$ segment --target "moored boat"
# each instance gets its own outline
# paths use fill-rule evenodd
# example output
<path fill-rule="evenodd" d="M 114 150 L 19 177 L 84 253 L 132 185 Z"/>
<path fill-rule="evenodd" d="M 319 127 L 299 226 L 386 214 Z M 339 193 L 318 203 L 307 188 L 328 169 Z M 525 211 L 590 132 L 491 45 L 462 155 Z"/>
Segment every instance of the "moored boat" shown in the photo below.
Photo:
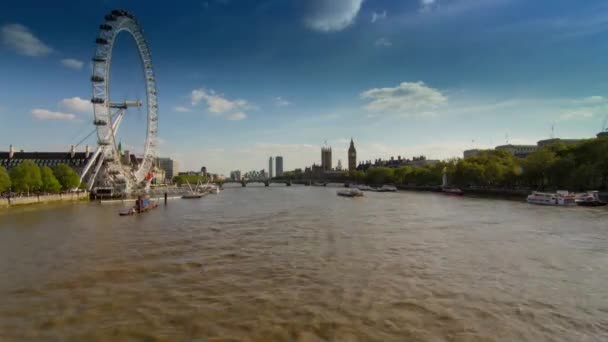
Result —
<path fill-rule="evenodd" d="M 455 196 L 462 196 L 465 194 L 464 193 L 461 189 L 449 186 L 448 184 L 447 169 L 448 168 L 444 167 L 443 172 L 442 182 L 441 193 L 446 195 Z"/>
<path fill-rule="evenodd" d="M 136 199 L 135 204 L 135 206 L 127 210 L 126 210 L 119 212 L 120 217 L 121 216 L 129 216 L 146 212 L 153 209 L 157 208 L 158 206 L 157 202 L 142 198 L 142 196 L 140 196 Z"/>
<path fill-rule="evenodd" d="M 190 194 L 186 194 L 182 195 L 181 199 L 198 199 L 202 198 L 203 195 L 199 193 L 194 193 Z"/>
<path fill-rule="evenodd" d="M 441 192 L 446 195 L 457 196 L 463 196 L 464 194 L 464 193 L 461 189 L 457 188 L 447 187 L 442 187 Z"/>
<path fill-rule="evenodd" d="M 539 192 L 535 191 L 527 197 L 527 202 L 531 204 L 542 205 L 565 206 L 574 206 L 577 204 L 575 195 L 570 193 L 566 191 L 559 191 L 556 193 L 549 193 Z"/>
<path fill-rule="evenodd" d="M 394 186 L 388 185 L 383 185 L 382 187 L 378 188 L 377 192 L 396 192 L 397 190 L 398 189 Z"/>
<path fill-rule="evenodd" d="M 361 190 L 357 189 L 347 189 L 343 190 L 338 190 L 337 193 L 338 196 L 347 197 L 359 197 L 363 196 L 363 192 Z"/>
<path fill-rule="evenodd" d="M 607 203 L 601 200 L 599 196 L 599 192 L 597 191 L 587 191 L 587 192 L 580 194 L 577 195 L 575 201 L 576 205 L 581 206 L 595 207 L 600 206 L 605 206 L 608 204 Z"/>

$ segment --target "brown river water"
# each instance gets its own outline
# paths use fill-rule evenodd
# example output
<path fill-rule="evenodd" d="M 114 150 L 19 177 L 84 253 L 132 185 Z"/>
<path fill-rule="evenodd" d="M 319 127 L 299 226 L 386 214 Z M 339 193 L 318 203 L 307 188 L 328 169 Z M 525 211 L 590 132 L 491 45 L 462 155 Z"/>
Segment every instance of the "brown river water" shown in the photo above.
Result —
<path fill-rule="evenodd" d="M 87 203 L 21 207 L 0 211 L 0 341 L 44 340 L 113 341 L 119 340 L 218 341 L 608 341 L 608 209 L 539 207 L 515 201 L 450 197 L 427 193 L 368 193 L 362 199 L 337 198 L 335 188 L 307 187 L 260 187 L 234 188 L 197 200 L 174 200 L 142 216 L 118 217 L 122 204 Z"/>

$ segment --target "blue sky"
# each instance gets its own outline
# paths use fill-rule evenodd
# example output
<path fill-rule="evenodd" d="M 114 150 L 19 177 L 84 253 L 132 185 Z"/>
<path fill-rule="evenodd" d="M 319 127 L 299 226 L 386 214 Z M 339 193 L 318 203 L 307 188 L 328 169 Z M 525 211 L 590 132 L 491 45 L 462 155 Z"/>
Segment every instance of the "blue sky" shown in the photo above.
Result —
<path fill-rule="evenodd" d="M 24 150 L 65 150 L 93 130 L 90 104 L 90 60 L 95 48 L 94 40 L 106 11 L 123 7 L 138 16 L 153 54 L 159 94 L 159 131 L 161 155 L 178 159 L 182 169 L 198 169 L 203 165 L 216 172 L 267 168 L 268 156 L 284 155 L 286 170 L 320 162 L 320 147 L 326 140 L 334 149 L 334 164 L 341 158 L 344 166 L 349 139 L 354 137 L 360 160 L 424 154 L 431 158 L 459 157 L 464 149 L 488 147 L 505 143 L 532 143 L 549 136 L 554 125 L 555 135 L 566 138 L 595 136 L 608 112 L 608 42 L 608 4 L 600 0 L 573 1 L 559 0 L 364 0 L 228 0 L 182 1 L 173 6 L 130 1 L 6 1 L 0 7 L 0 150 L 12 144 Z M 114 101 L 145 97 L 136 51 L 129 36 L 120 36 L 113 56 L 111 93 Z M 142 150 L 146 109 L 129 111 L 119 133 L 124 145 L 135 151 Z"/>

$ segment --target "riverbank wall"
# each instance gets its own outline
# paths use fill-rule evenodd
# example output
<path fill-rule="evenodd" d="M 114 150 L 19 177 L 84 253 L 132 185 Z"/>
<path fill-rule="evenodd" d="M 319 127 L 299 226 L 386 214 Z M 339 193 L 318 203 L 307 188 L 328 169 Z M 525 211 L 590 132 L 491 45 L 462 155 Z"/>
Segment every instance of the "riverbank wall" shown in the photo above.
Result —
<path fill-rule="evenodd" d="M 480 196 L 493 197 L 515 199 L 525 199 L 526 197 L 532 190 L 528 189 L 512 189 L 490 188 L 461 188 L 464 192 L 465 196 L 469 195 L 474 196 Z M 413 191 L 420 191 L 441 192 L 441 186 L 425 186 L 403 185 L 399 185 L 396 187 L 400 190 Z"/>
<path fill-rule="evenodd" d="M 89 192 L 81 192 L 79 193 L 57 194 L 30 196 L 21 197 L 3 198 L 0 199 L 0 208 L 6 208 L 19 205 L 38 204 L 60 202 L 71 202 L 87 200 L 89 199 Z"/>

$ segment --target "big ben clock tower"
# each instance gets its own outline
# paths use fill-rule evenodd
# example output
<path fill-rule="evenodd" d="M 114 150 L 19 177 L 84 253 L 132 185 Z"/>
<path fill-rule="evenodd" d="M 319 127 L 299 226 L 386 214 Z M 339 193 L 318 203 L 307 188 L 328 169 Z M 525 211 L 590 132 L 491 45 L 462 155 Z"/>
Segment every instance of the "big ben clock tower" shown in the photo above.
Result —
<path fill-rule="evenodd" d="M 349 171 L 355 171 L 356 169 L 356 151 L 352 138 L 351 139 L 350 146 L 348 150 L 348 163 Z"/>

